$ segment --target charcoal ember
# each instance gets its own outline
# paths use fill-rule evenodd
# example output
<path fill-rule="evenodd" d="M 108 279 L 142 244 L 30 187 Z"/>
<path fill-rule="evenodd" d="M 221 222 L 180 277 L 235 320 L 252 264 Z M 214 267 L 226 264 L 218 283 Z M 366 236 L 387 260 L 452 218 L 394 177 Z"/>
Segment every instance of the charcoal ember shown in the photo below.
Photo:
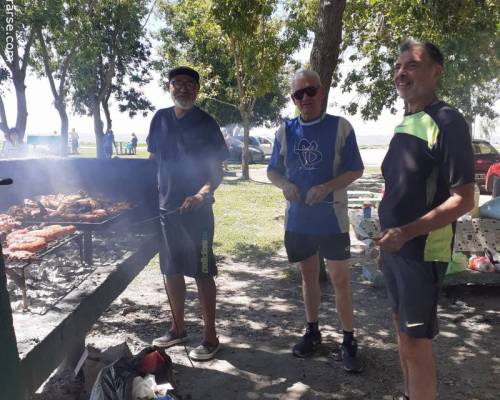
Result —
<path fill-rule="evenodd" d="M 93 233 L 93 266 L 81 262 L 79 245 L 72 240 L 63 246 L 26 266 L 24 269 L 26 280 L 29 303 L 29 312 L 36 313 L 44 313 L 69 293 L 75 288 L 83 284 L 92 286 L 92 280 L 88 277 L 95 269 L 105 265 L 114 265 L 122 260 L 125 254 L 135 249 L 146 240 L 148 240 L 149 236 L 135 233 L 123 233 L 117 234 L 111 231 L 99 231 Z M 7 277 L 8 281 L 9 294 L 12 302 L 17 302 L 21 305 L 14 312 L 22 312 L 22 293 L 18 286 Z"/>

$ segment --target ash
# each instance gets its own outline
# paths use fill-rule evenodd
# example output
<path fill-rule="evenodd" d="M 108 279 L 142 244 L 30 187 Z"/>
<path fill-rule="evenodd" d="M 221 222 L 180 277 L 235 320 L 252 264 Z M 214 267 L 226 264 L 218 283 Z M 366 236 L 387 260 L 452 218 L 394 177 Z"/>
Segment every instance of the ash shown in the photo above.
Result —
<path fill-rule="evenodd" d="M 85 283 L 86 279 L 96 268 L 115 265 L 124 257 L 127 252 L 134 251 L 145 239 L 146 234 L 106 231 L 93 232 L 93 265 L 86 264 L 80 257 L 80 247 L 76 241 L 69 242 L 38 260 L 33 261 L 24 268 L 27 293 L 28 309 L 24 309 L 22 291 L 18 285 L 8 277 L 8 288 L 13 312 L 29 312 L 39 314 L 44 314 L 52 308 L 74 289 Z M 14 269 L 20 276 L 22 272 L 22 264 L 11 265 L 7 263 L 7 267 L 19 267 Z"/>

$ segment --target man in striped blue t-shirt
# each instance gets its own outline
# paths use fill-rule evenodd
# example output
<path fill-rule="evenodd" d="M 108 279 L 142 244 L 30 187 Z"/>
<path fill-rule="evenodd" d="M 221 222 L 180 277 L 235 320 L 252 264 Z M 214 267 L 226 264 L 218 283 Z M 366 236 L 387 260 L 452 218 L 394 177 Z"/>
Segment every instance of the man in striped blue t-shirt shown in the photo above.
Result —
<path fill-rule="evenodd" d="M 321 334 L 318 327 L 318 316 L 320 303 L 319 268 L 319 250 L 327 260 L 327 266 L 335 291 L 335 300 L 344 335 L 341 351 L 343 368 L 348 371 L 360 371 L 357 356 L 357 345 L 353 331 L 353 313 L 349 266 L 350 251 L 349 224 L 347 212 L 347 186 L 362 175 L 364 169 L 354 132 L 348 121 L 340 117 L 324 113 L 322 107 L 324 94 L 318 74 L 314 71 L 305 70 L 297 72 L 291 82 L 292 98 L 301 113 L 299 117 L 286 121 L 277 132 L 272 156 L 268 166 L 268 177 L 274 185 L 281 189 L 288 203 L 285 221 L 285 246 L 290 262 L 298 262 L 301 271 L 307 323 L 306 333 L 293 350 L 294 356 L 303 357 L 311 355 L 321 343 Z"/>

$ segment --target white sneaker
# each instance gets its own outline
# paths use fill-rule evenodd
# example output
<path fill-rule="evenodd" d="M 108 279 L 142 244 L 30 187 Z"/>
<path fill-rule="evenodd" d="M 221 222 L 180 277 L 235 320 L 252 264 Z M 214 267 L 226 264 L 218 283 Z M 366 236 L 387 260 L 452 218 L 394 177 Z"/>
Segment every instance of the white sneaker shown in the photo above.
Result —
<path fill-rule="evenodd" d="M 217 344 L 213 345 L 205 341 L 204 341 L 197 347 L 191 350 L 189 354 L 190 358 L 196 361 L 204 361 L 212 359 L 215 355 L 220 349 L 220 343 L 217 339 Z"/>
<path fill-rule="evenodd" d="M 182 334 L 177 334 L 171 331 L 167 331 L 164 335 L 160 337 L 153 340 L 152 345 L 163 348 L 167 348 L 175 345 L 180 344 L 187 342 L 188 338 L 187 332 L 185 330 Z"/>

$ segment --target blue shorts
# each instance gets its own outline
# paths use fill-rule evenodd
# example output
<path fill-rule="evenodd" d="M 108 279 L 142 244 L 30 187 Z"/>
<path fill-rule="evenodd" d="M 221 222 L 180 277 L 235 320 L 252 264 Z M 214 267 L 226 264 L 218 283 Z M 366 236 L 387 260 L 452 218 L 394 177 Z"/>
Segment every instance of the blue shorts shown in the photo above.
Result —
<path fill-rule="evenodd" d="M 402 257 L 398 253 L 381 252 L 382 270 L 384 276 L 389 299 L 393 311 L 399 318 L 399 330 L 411 337 L 433 339 L 439 332 L 437 316 L 438 299 L 448 264 L 444 262 L 427 262 L 414 260 Z"/>
<path fill-rule="evenodd" d="M 213 252 L 214 220 L 212 206 L 206 205 L 197 210 L 181 214 L 178 212 L 170 213 L 164 210 L 160 210 L 160 220 L 162 231 L 162 239 L 160 247 L 160 266 L 163 274 L 167 275 L 173 275 L 180 274 L 195 278 L 206 276 L 213 276 L 217 274 L 217 270 L 215 258 Z"/>

